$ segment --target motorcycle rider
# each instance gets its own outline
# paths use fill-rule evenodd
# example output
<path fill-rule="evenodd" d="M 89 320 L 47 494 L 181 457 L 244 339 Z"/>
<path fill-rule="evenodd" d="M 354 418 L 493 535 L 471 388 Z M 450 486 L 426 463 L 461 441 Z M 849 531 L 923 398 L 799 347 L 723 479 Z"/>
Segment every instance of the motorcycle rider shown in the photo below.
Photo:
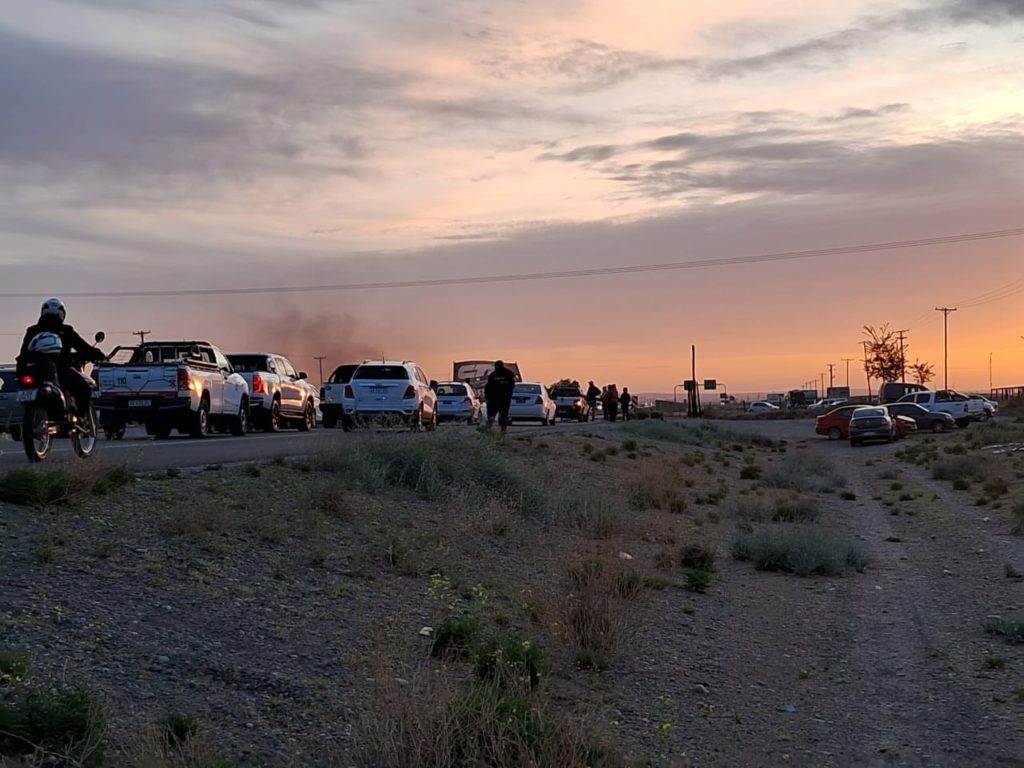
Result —
<path fill-rule="evenodd" d="M 17 361 L 19 378 L 23 375 L 26 366 L 33 361 L 29 346 L 33 338 L 42 333 L 51 333 L 60 337 L 62 348 L 56 360 L 57 376 L 61 389 L 75 399 L 75 413 L 91 413 L 87 409 L 91 402 L 91 386 L 75 368 L 72 359 L 72 353 L 76 352 L 89 362 L 99 362 L 105 359 L 105 354 L 89 343 L 78 334 L 71 325 L 65 324 L 66 310 L 64 303 L 58 298 L 50 298 L 43 302 L 38 322 L 27 329 Z"/>

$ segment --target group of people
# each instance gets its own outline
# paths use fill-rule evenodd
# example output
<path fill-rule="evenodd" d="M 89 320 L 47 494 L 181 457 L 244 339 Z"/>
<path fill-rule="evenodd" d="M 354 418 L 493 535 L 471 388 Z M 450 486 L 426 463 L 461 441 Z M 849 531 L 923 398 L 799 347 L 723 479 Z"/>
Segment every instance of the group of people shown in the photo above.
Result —
<path fill-rule="evenodd" d="M 604 419 L 613 422 L 617 421 L 620 409 L 624 421 L 628 421 L 631 414 L 631 408 L 634 404 L 634 399 L 625 386 L 620 394 L 615 383 L 609 384 L 600 389 L 590 380 L 586 396 L 590 409 L 590 417 L 592 421 L 596 419 L 598 403 L 601 403 Z"/>

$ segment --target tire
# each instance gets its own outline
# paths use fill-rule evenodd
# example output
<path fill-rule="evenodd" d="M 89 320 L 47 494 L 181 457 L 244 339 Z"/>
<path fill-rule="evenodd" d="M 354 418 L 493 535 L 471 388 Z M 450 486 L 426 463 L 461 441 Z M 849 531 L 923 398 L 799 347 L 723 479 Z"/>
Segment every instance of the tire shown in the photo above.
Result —
<path fill-rule="evenodd" d="M 189 435 L 194 438 L 204 438 L 210 433 L 210 404 L 208 399 L 204 394 L 197 410 L 193 415 L 189 431 Z"/>
<path fill-rule="evenodd" d="M 837 427 L 832 427 L 828 429 L 827 434 L 829 440 L 838 440 L 842 438 L 842 431 Z"/>
<path fill-rule="evenodd" d="M 31 462 L 36 463 L 43 461 L 49 454 L 52 444 L 52 439 L 49 433 L 46 409 L 34 405 L 25 407 L 23 417 L 22 440 L 26 455 Z"/>
<path fill-rule="evenodd" d="M 942 433 L 946 430 L 946 426 L 945 421 L 937 420 L 932 423 L 931 427 L 931 431 L 936 434 Z"/>
<path fill-rule="evenodd" d="M 352 418 L 343 416 L 341 419 L 341 427 L 344 432 L 352 432 L 356 426 L 354 421 Z"/>
<path fill-rule="evenodd" d="M 266 426 L 266 432 L 278 432 L 281 428 L 281 407 L 280 400 L 275 397 L 272 402 L 269 416 L 267 417 Z"/>
<path fill-rule="evenodd" d="M 328 412 L 323 414 L 323 424 L 324 428 L 331 429 L 336 428 L 338 424 L 338 418 L 336 414 Z"/>
<path fill-rule="evenodd" d="M 438 415 L 436 409 L 432 414 L 431 418 L 424 426 L 426 430 L 432 432 L 436 430 L 438 426 Z"/>
<path fill-rule="evenodd" d="M 86 458 L 90 457 L 94 450 L 97 442 L 97 419 L 95 410 L 90 407 L 87 420 L 87 427 L 84 434 L 76 429 L 71 432 L 71 440 L 74 451 L 81 458 Z M 80 427 L 83 423 L 83 419 L 80 417 L 78 423 Z"/>
<path fill-rule="evenodd" d="M 243 398 L 240 404 L 238 414 L 231 419 L 230 430 L 231 434 L 235 436 L 245 436 L 249 428 L 249 403 L 247 398 Z"/>
<path fill-rule="evenodd" d="M 971 423 L 971 418 L 961 418 L 956 420 L 956 426 L 962 429 L 966 429 Z"/>
<path fill-rule="evenodd" d="M 315 429 L 316 423 L 316 419 L 314 407 L 312 401 L 307 401 L 307 402 L 303 410 L 303 417 L 298 426 L 299 431 L 306 432 Z"/>

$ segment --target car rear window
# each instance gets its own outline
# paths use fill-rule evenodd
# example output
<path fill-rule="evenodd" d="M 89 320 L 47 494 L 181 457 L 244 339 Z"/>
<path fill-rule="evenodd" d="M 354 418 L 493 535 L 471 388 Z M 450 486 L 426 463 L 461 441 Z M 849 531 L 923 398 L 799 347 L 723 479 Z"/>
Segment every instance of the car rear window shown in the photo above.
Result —
<path fill-rule="evenodd" d="M 552 390 L 551 392 L 551 396 L 556 398 L 577 397 L 582 397 L 582 394 L 578 388 L 570 387 L 560 387 Z"/>
<path fill-rule="evenodd" d="M 515 384 L 514 391 L 515 394 L 520 394 L 539 395 L 541 391 L 540 385 L 534 384 L 520 384 Z"/>
<path fill-rule="evenodd" d="M 854 418 L 880 418 L 886 416 L 886 410 L 879 408 L 861 408 L 854 412 Z"/>
<path fill-rule="evenodd" d="M 342 384 L 348 383 L 351 379 L 354 372 L 359 366 L 354 365 L 343 365 L 337 367 L 331 374 L 328 380 L 329 383 Z"/>
<path fill-rule="evenodd" d="M 358 368 L 353 375 L 353 380 L 409 380 L 409 373 L 405 367 L 401 366 L 379 365 L 363 365 Z"/>
<path fill-rule="evenodd" d="M 17 382 L 16 372 L 12 370 L 10 371 L 0 371 L 0 391 L 10 391 L 19 389 Z"/>
<path fill-rule="evenodd" d="M 268 372 L 267 357 L 259 355 L 229 355 L 228 358 L 235 370 L 243 373 L 264 372 Z"/>
<path fill-rule="evenodd" d="M 444 396 L 464 396 L 467 394 L 465 385 L 459 384 L 455 384 L 447 385 L 443 384 L 438 386 L 436 394 Z"/>
<path fill-rule="evenodd" d="M 131 363 L 149 364 L 182 362 L 190 358 L 203 357 L 200 348 L 195 346 L 165 345 L 151 345 L 137 348 L 132 355 Z M 211 358 L 208 362 L 212 362 Z"/>

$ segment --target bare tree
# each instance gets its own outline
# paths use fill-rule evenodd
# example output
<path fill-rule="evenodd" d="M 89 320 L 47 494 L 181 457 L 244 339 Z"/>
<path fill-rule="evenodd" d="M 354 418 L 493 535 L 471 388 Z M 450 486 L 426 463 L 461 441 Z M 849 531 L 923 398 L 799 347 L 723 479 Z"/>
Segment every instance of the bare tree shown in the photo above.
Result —
<path fill-rule="evenodd" d="M 897 382 L 903 379 L 906 344 L 901 354 L 898 333 L 890 329 L 888 324 L 884 324 L 878 327 L 868 325 L 863 327 L 863 332 L 866 337 L 866 354 L 865 367 L 871 378 L 880 379 L 884 382 Z"/>
<path fill-rule="evenodd" d="M 915 362 L 907 367 L 916 382 L 921 385 L 925 385 L 934 378 L 935 374 L 932 365 L 926 362 L 922 362 L 916 359 Z"/>

